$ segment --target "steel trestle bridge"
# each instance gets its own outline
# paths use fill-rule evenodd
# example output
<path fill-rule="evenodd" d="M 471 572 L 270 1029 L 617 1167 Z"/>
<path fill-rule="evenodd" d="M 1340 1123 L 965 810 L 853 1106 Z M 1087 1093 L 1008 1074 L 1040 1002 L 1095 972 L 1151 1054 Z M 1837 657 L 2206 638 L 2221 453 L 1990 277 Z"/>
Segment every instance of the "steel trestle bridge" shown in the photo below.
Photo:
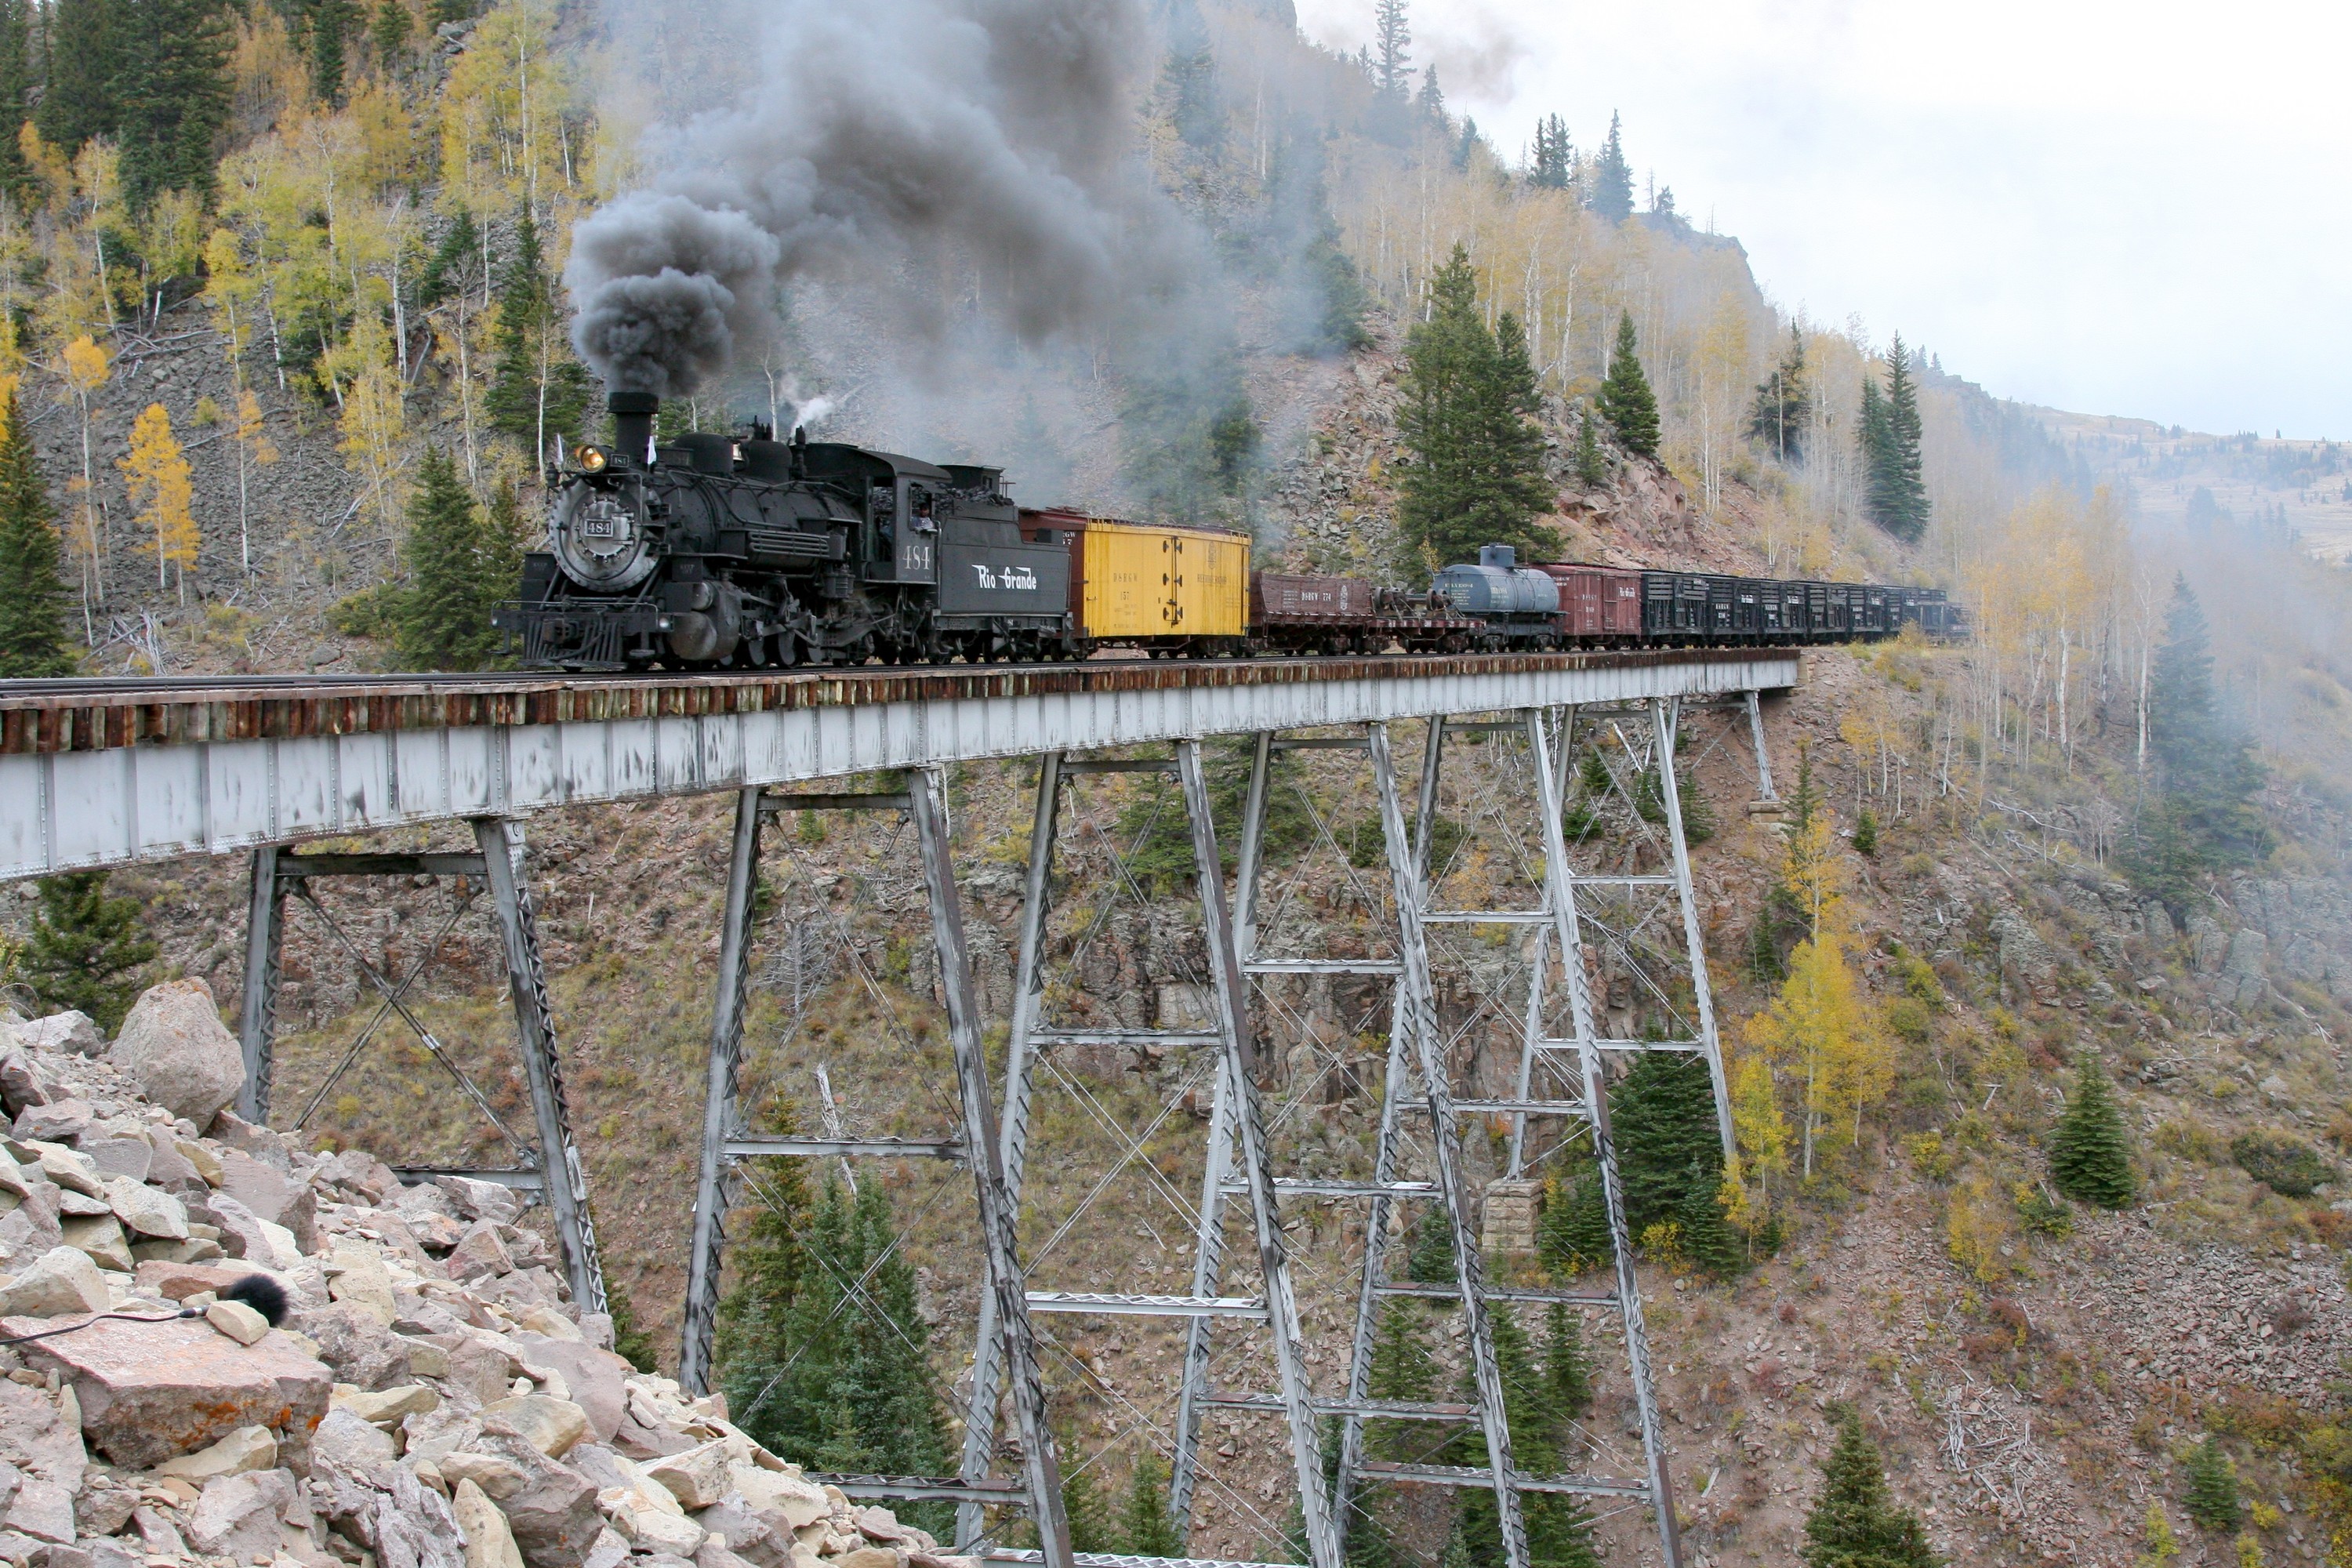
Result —
<path fill-rule="evenodd" d="M 376 994 L 498 1121 L 405 1001 L 418 975 L 382 973 L 310 895 L 321 879 L 439 874 L 488 890 L 501 940 L 533 1125 L 509 1131 L 512 1165 L 462 1173 L 525 1189 L 548 1205 L 572 1292 L 587 1311 L 605 1303 L 532 909 L 523 821 L 554 807 L 726 792 L 736 796 L 678 1376 L 693 1391 L 708 1387 L 728 1215 L 747 1158 L 943 1158 L 969 1166 L 984 1281 L 956 1477 L 829 1477 L 854 1496 L 959 1503 L 958 1549 L 1055 1568 L 1167 1568 L 1194 1560 L 1073 1555 L 1033 1319 L 1041 1313 L 1177 1320 L 1186 1337 L 1171 1449 L 1172 1512 L 1187 1528 L 1201 1482 L 1204 1422 L 1274 1414 L 1312 1568 L 1339 1568 L 1368 1489 L 1405 1484 L 1491 1490 L 1509 1568 L 1528 1568 L 1527 1499 L 1562 1492 L 1645 1504 L 1668 1568 L 1684 1560 L 1608 1113 L 1610 1061 L 1637 1050 L 1680 1050 L 1706 1059 L 1727 1152 L 1727 1102 L 1684 830 L 1676 749 L 1689 713 L 1724 708 L 1751 750 L 1759 795 L 1774 796 L 1758 699 L 1799 683 L 1794 650 L 1701 650 L 1402 658 L 1169 661 L 635 678 L 406 676 L 31 681 L 0 685 L 0 879 L 247 850 L 252 866 L 241 1032 L 249 1070 L 241 1112 L 267 1120 L 286 900 L 308 902 Z M 954 1069 L 955 1123 L 936 1139 L 777 1138 L 751 1131 L 737 1101 L 764 828 L 782 812 L 895 812 L 913 825 Z M 1211 1091 L 1190 1289 L 1180 1294 L 1032 1289 L 1018 1225 L 1040 1063 L 1085 1043 L 1203 1054 Z M 1190 835 L 1209 1018 L 1188 1027 L 1090 1032 L 1049 1019 L 1045 954 L 1066 812 L 1089 774 L 1142 772 L 1171 781 Z M 1285 952 L 1265 930 L 1265 832 L 1277 757 L 1302 749 L 1353 755 L 1368 771 L 1384 848 L 1374 898 L 1389 954 Z M 1391 988 L 1371 1179 L 1340 1180 L 1280 1169 L 1265 1102 L 1282 1009 L 1270 986 L 1334 974 Z M 1525 1301 L 1603 1312 L 1624 1349 L 1642 1456 L 1624 1474 L 1531 1472 L 1515 1460 L 1492 1320 Z M 1003 1079 L 992 1085 L 947 823 L 947 766 L 1011 757 L 1039 763 Z M 1539 1140 L 1580 1140 L 1594 1162 L 1613 1247 L 1605 1286 L 1567 1289 L 1487 1280 L 1479 1211 L 1526 1199 Z M 1506 1094 L 1458 1093 L 1433 967 L 1445 961 L 1444 931 L 1523 929 L 1517 1079 Z M 1284 1199 L 1360 1200 L 1360 1270 L 1342 1390 L 1314 1386 L 1284 1222 Z M 1433 846 L 1450 738 L 1488 747 L 1490 820 L 1519 834 L 1530 898 L 1511 908 L 1461 906 Z M 1381 1310 L 1402 1296 L 1452 1303 L 1462 1311 L 1466 1394 L 1455 1404 L 1373 1398 L 1370 1361 Z M 1236 868 L 1229 895 L 1200 742 L 1213 735 L 1253 738 Z M 1577 867 L 1562 824 L 1579 756 L 1589 799 L 1613 797 L 1638 842 L 1614 869 Z M 1478 1464 L 1397 1463 L 1368 1450 L 1368 1423 L 1451 1422 L 1483 1439 Z M 1392 1279 L 1387 1258 L 1399 1204 L 1433 1205 L 1453 1243 L 1450 1282 Z M 470 826 L 472 853 L 304 852 L 303 842 L 456 821 Z M 1217 1324 L 1265 1351 L 1275 1387 L 1221 1390 L 1210 1376 Z M 1503 1178 L 1480 1194 L 1465 1167 L 1462 1121 L 1508 1127 Z M 1422 737 L 1417 789 L 1400 778 L 1391 729 L 1409 722 Z M 1041 1547 L 1016 1552 L 993 1541 L 1008 1508 L 1028 1514 Z M 1673 1026 L 1635 1031 L 1625 1020 L 1644 1004 Z M 863 794 L 788 787 L 860 776 Z M 1226 1257 L 1229 1217 L 1247 1247 Z M 1620 1003 L 1636 981 L 1655 1003 Z"/>

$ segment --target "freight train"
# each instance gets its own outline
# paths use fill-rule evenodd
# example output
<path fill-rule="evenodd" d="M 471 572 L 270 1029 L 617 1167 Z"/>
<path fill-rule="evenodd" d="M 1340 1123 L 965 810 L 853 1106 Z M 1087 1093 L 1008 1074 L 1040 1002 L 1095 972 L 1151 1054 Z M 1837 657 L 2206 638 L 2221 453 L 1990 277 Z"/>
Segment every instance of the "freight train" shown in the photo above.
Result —
<path fill-rule="evenodd" d="M 615 442 L 558 455 L 545 547 L 526 555 L 520 595 L 495 616 L 530 667 L 584 670 L 753 668 L 792 666 L 1085 658 L 1102 647 L 1136 650 L 1156 658 L 1736 645 L 1770 646 L 1881 639 L 1916 624 L 1931 638 L 1965 637 L 1966 617 L 1938 589 L 1755 578 L 1583 564 L 1520 564 L 1507 545 L 1437 572 L 1426 592 L 1403 592 L 1352 578 L 1253 572 L 1247 536 L 1211 526 L 1139 523 L 1013 503 L 999 468 L 921 460 L 753 426 L 746 437 L 696 433 L 656 443 L 655 397 L 625 392 L 610 395 Z"/>

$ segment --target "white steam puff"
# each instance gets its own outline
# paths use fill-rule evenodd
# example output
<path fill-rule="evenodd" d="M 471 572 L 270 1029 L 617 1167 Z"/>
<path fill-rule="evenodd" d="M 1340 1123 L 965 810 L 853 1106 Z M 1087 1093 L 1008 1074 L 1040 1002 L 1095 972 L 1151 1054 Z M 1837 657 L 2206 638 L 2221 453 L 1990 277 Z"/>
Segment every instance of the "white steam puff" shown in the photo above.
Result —
<path fill-rule="evenodd" d="M 981 297 L 1025 340 L 1107 318 L 1144 273 L 1167 265 L 1165 248 L 1136 241 L 1158 216 L 1132 160 L 1127 64 L 1139 54 L 1134 0 L 772 0 L 759 7 L 764 68 L 758 88 L 659 138 L 657 190 L 625 195 L 579 224 L 566 280 L 578 311 L 572 342 L 613 389 L 688 395 L 722 374 L 733 353 L 770 331 L 776 287 L 803 275 L 876 277 L 902 267 L 951 264 L 977 281 Z"/>

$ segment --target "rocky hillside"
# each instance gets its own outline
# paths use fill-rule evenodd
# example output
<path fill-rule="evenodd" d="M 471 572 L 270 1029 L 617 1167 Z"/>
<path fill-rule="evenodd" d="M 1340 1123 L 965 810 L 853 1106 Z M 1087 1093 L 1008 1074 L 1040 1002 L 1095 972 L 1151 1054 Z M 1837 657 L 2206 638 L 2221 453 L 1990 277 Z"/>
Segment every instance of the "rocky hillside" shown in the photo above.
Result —
<path fill-rule="evenodd" d="M 457 1178 L 405 1188 L 383 1163 L 357 1150 L 325 1157 L 223 1109 L 244 1079 L 240 1056 L 200 981 L 181 981 L 149 991 L 111 1043 L 82 1015 L 0 1016 L 0 1102 L 14 1120 L 0 1166 L 0 1552 L 12 1563 L 76 1568 L 283 1563 L 442 1568 L 963 1568 L 923 1532 L 810 1482 L 728 1423 L 723 1399 L 685 1400 L 672 1380 L 636 1373 L 613 1351 L 610 1318 L 579 1312 L 506 1189 Z"/>

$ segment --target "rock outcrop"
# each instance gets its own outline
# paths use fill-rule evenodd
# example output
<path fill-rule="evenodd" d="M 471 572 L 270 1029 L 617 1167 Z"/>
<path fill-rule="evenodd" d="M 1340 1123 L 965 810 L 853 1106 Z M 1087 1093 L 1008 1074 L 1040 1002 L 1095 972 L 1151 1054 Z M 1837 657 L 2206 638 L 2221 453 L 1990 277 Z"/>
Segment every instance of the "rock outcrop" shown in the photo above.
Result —
<path fill-rule="evenodd" d="M 0 1351 L 0 1560 L 17 1568 L 168 1568 L 176 1563 L 429 1568 L 965 1568 L 924 1533 L 808 1479 L 730 1424 L 722 1399 L 688 1400 L 674 1381 L 637 1372 L 612 1351 L 610 1319 L 580 1312 L 511 1192 L 460 1178 L 412 1187 L 364 1152 L 320 1156 L 226 1112 L 243 1069 L 202 983 L 173 983 L 142 996 L 110 1052 L 65 1016 L 28 1023 L 0 1010 L 0 1102 L 15 1122 L 0 1146 L 0 1335 L 45 1335 Z M 236 1286 L 258 1274 L 284 1293 L 284 1322 L 274 1326 Z"/>

